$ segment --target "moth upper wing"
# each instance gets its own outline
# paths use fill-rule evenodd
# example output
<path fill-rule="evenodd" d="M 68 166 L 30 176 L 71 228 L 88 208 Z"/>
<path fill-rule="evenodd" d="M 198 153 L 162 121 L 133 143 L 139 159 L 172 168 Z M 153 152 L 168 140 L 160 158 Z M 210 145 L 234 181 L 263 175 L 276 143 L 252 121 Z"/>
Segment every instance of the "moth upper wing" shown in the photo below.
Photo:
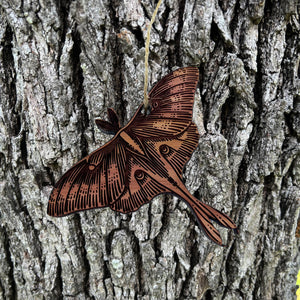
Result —
<path fill-rule="evenodd" d="M 48 205 L 48 214 L 51 216 L 63 216 L 78 211 L 87 209 L 103 207 L 107 206 L 121 195 L 125 188 L 126 146 L 119 137 L 115 138 L 80 161 L 64 174 L 54 187 L 51 193 Z"/>
<path fill-rule="evenodd" d="M 130 129 L 134 135 L 142 137 L 153 137 L 161 135 L 176 135 L 186 128 L 192 120 L 193 107 L 194 101 L 194 96 L 199 76 L 198 68 L 194 67 L 187 67 L 175 71 L 166 76 L 157 83 L 152 89 L 149 94 L 149 100 L 151 107 L 151 112 L 148 116 L 144 116 L 139 109 L 130 125 Z"/>

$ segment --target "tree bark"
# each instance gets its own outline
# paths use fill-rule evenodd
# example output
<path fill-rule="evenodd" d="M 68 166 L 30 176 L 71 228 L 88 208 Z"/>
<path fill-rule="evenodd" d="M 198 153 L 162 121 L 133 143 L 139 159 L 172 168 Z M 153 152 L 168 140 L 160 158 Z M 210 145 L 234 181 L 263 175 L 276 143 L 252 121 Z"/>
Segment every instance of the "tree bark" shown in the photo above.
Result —
<path fill-rule="evenodd" d="M 0 5 L 0 194 L 0 299 L 277 299 L 295 299 L 296 277 L 300 265 L 299 242 L 295 235 L 299 212 L 300 159 L 299 152 L 300 122 L 299 118 L 300 96 L 299 65 L 300 8 L 295 1 L 212 1 L 183 0 L 162 2 L 151 33 L 149 77 L 151 85 L 177 67 L 193 65 L 200 67 L 200 79 L 195 98 L 194 120 L 201 134 L 198 147 L 187 166 L 184 175 L 188 189 L 200 199 L 231 216 L 240 229 L 238 235 L 218 227 L 227 248 L 213 244 L 198 227 L 195 218 L 183 201 L 169 196 L 159 196 L 133 214 L 123 215 L 107 208 L 83 212 L 62 218 L 51 218 L 46 213 L 48 198 L 54 184 L 64 172 L 85 155 L 110 139 L 95 127 L 95 118 L 105 119 L 108 106 L 114 108 L 125 125 L 143 100 L 144 59 L 146 30 L 155 6 L 154 1 L 135 0 L 111 1 L 28 0 L 24 1 L 1 0 Z"/>

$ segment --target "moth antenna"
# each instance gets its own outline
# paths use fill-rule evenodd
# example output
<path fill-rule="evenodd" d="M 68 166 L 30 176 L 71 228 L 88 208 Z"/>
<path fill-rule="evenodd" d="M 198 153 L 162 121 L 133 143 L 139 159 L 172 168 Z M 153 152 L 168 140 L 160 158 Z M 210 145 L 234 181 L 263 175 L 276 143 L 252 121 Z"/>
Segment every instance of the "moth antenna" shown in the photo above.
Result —
<path fill-rule="evenodd" d="M 117 132 L 120 128 L 120 124 L 119 119 L 114 109 L 110 108 L 108 108 L 107 111 L 109 120 Z"/>
<path fill-rule="evenodd" d="M 113 127 L 113 124 L 109 122 L 99 119 L 95 119 L 95 122 L 98 128 L 105 133 L 110 134 L 115 134 L 119 131 L 118 130 L 117 131 L 114 125 Z"/>

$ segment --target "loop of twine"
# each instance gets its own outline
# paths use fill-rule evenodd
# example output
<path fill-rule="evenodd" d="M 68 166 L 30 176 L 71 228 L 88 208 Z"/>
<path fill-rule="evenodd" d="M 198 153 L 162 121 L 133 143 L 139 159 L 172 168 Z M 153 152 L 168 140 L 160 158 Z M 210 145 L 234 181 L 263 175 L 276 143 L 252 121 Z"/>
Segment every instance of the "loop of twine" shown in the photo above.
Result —
<path fill-rule="evenodd" d="M 147 92 L 148 82 L 148 61 L 149 53 L 150 35 L 151 29 L 153 24 L 159 8 L 161 4 L 162 0 L 159 0 L 154 11 L 149 25 L 148 26 L 147 33 L 147 37 L 145 47 L 145 65 L 144 84 L 144 106 L 146 112 L 149 104 L 149 101 Z"/>

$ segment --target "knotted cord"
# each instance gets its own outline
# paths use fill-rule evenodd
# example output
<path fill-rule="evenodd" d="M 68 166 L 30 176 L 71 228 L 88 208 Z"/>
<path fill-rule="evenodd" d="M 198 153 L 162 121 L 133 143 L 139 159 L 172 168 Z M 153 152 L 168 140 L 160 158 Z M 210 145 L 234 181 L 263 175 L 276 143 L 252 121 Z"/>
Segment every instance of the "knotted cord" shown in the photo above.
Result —
<path fill-rule="evenodd" d="M 150 35 L 151 29 L 153 24 L 159 8 L 161 4 L 162 0 L 159 0 L 154 11 L 150 22 L 147 29 L 147 37 L 145 47 L 145 65 L 144 84 L 144 104 L 145 112 L 147 112 L 149 101 L 147 92 L 148 84 L 148 61 L 149 53 Z"/>

